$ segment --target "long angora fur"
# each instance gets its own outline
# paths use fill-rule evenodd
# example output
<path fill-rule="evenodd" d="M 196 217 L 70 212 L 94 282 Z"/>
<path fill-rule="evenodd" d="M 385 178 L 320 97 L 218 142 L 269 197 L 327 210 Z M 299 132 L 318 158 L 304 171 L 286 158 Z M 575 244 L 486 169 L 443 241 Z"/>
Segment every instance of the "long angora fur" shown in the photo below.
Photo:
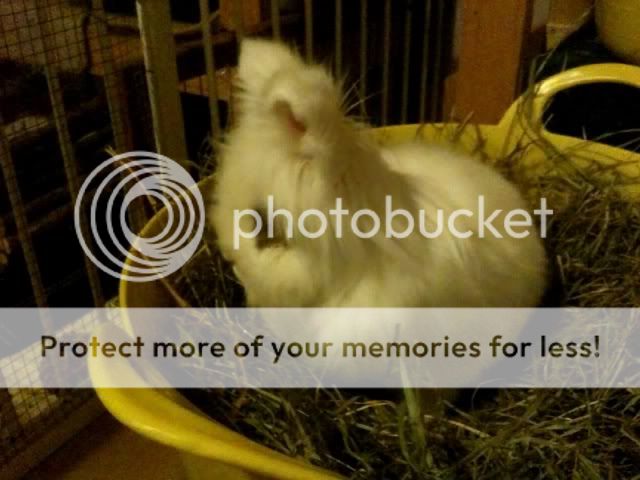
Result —
<path fill-rule="evenodd" d="M 417 142 L 388 147 L 378 146 L 368 130 L 345 116 L 341 87 L 322 66 L 306 64 L 296 53 L 281 43 L 253 39 L 242 42 L 238 74 L 241 90 L 238 119 L 223 148 L 210 215 L 223 254 L 232 262 L 253 306 L 268 307 L 530 307 L 538 305 L 545 285 L 546 261 L 542 243 L 535 230 L 526 238 L 514 239 L 505 233 L 503 224 L 506 212 L 527 207 L 517 189 L 490 167 L 467 156 L 444 147 Z M 234 248 L 234 210 L 265 209 L 269 195 L 274 197 L 275 207 L 289 210 L 293 216 L 293 237 L 284 242 L 262 246 L 256 239 L 240 238 L 239 248 Z M 360 238 L 350 229 L 350 215 L 342 219 L 342 238 L 337 238 L 338 221 L 328 212 L 335 207 L 338 196 L 350 214 L 365 208 L 377 213 L 381 220 L 381 232 L 369 239 Z M 459 209 L 471 210 L 475 217 L 459 216 L 455 223 L 459 231 L 471 230 L 475 235 L 465 239 L 457 238 L 446 228 L 438 238 L 428 239 L 418 232 L 418 211 L 423 208 L 428 226 L 433 227 L 439 209 L 447 220 L 449 213 Z M 406 238 L 385 237 L 385 196 L 391 195 L 394 209 L 406 209 L 416 218 L 416 230 Z M 296 227 L 299 215 L 307 209 L 321 210 L 329 221 L 328 233 L 316 239 L 305 238 Z M 504 238 L 488 234 L 483 238 L 477 237 L 478 196 L 484 195 L 487 213 L 500 208 L 502 212 L 493 223 Z M 320 227 L 316 217 L 308 216 L 305 225 L 310 232 Z M 397 232 L 405 230 L 406 222 L 402 216 L 391 222 Z M 359 223 L 362 232 L 371 230 L 371 218 L 365 215 Z M 245 215 L 243 229 L 250 232 L 253 220 Z"/>

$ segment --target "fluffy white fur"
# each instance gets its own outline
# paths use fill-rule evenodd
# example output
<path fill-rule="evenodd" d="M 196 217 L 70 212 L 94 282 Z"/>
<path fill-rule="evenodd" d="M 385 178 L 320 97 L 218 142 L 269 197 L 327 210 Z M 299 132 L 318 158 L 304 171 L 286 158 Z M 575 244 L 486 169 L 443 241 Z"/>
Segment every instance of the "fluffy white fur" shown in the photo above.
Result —
<path fill-rule="evenodd" d="M 437 239 L 426 239 L 417 231 L 407 239 L 385 239 L 384 231 L 369 240 L 352 235 L 346 216 L 343 220 L 343 239 L 329 232 L 319 239 L 307 239 L 294 230 L 294 237 L 284 245 L 259 248 L 255 239 L 242 239 L 238 250 L 233 248 L 233 210 L 266 208 L 268 195 L 274 195 L 276 207 L 290 210 L 296 219 L 305 209 L 319 209 L 329 218 L 331 230 L 336 228 L 328 211 L 335 207 L 335 198 L 341 197 L 347 210 L 370 209 L 378 213 L 384 224 L 384 198 L 391 194 L 394 207 L 412 211 L 416 219 L 421 208 L 430 216 L 439 208 L 446 213 L 463 207 L 476 213 L 479 194 L 486 197 L 487 211 L 527 208 L 518 190 L 491 168 L 461 154 L 439 146 L 413 143 L 382 149 L 371 139 L 368 131 L 344 116 L 342 89 L 322 66 L 305 64 L 299 56 L 284 45 L 264 40 L 243 40 L 239 65 L 240 113 L 223 149 L 210 216 L 223 254 L 233 263 L 252 306 L 439 307 L 536 307 L 545 287 L 546 261 L 542 243 L 536 234 L 520 239 L 494 237 L 458 239 L 446 232 Z M 402 230 L 403 219 L 398 219 L 397 230 Z M 497 228 L 502 217 L 493 222 Z M 462 229 L 464 217 L 457 224 Z M 309 220 L 309 230 L 316 229 Z"/>

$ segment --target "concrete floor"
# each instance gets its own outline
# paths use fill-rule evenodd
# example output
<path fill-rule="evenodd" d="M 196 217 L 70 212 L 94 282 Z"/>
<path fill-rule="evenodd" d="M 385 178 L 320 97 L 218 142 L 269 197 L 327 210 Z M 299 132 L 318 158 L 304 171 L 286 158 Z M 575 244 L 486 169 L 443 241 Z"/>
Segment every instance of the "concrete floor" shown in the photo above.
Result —
<path fill-rule="evenodd" d="M 180 459 L 176 452 L 166 447 L 154 443 L 125 428 L 106 413 L 48 458 L 38 467 L 24 478 L 36 480 L 126 480 L 130 479 L 141 480 L 184 480 Z"/>

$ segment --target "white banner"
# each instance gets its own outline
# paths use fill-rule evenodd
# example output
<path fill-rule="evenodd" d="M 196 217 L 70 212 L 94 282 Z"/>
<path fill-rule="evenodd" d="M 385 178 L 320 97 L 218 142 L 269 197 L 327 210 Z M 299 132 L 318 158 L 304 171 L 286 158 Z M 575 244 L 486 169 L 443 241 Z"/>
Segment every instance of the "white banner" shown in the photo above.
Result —
<path fill-rule="evenodd" d="M 442 387 L 452 388 L 557 387 L 640 388 L 640 309 L 160 309 L 4 309 L 0 311 L 0 387 L 21 388 L 141 387 L 212 388 L 287 388 L 326 387 L 359 388 Z"/>

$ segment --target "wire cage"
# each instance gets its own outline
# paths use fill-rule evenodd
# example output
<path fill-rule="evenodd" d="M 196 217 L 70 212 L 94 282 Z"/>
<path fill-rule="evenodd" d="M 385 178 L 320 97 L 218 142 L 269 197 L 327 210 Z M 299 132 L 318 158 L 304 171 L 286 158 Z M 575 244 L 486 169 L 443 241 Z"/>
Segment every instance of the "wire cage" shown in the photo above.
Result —
<path fill-rule="evenodd" d="M 109 156 L 107 146 L 118 152 L 150 150 L 203 167 L 215 156 L 215 145 L 233 121 L 233 79 L 239 41 L 246 35 L 270 36 L 297 45 L 305 57 L 325 61 L 350 88 L 354 107 L 351 113 L 375 125 L 437 121 L 442 117 L 443 83 L 450 63 L 455 4 L 446 0 L 188 0 L 3 0 L 0 4 L 0 268 L 0 307 L 78 307 L 111 305 L 116 292 L 116 280 L 103 273 L 82 253 L 73 225 L 74 204 L 84 177 Z M 0 390 L 0 478 L 17 478 L 101 411 L 91 390 L 13 390 Z M 25 345 L 15 345 L 20 362 L 4 359 L 0 364 L 0 376 L 41 375 L 34 350 Z M 146 221 L 145 211 L 128 212 L 133 229 L 140 229 Z M 16 369 L 17 365 L 29 365 L 29 369 Z"/>

